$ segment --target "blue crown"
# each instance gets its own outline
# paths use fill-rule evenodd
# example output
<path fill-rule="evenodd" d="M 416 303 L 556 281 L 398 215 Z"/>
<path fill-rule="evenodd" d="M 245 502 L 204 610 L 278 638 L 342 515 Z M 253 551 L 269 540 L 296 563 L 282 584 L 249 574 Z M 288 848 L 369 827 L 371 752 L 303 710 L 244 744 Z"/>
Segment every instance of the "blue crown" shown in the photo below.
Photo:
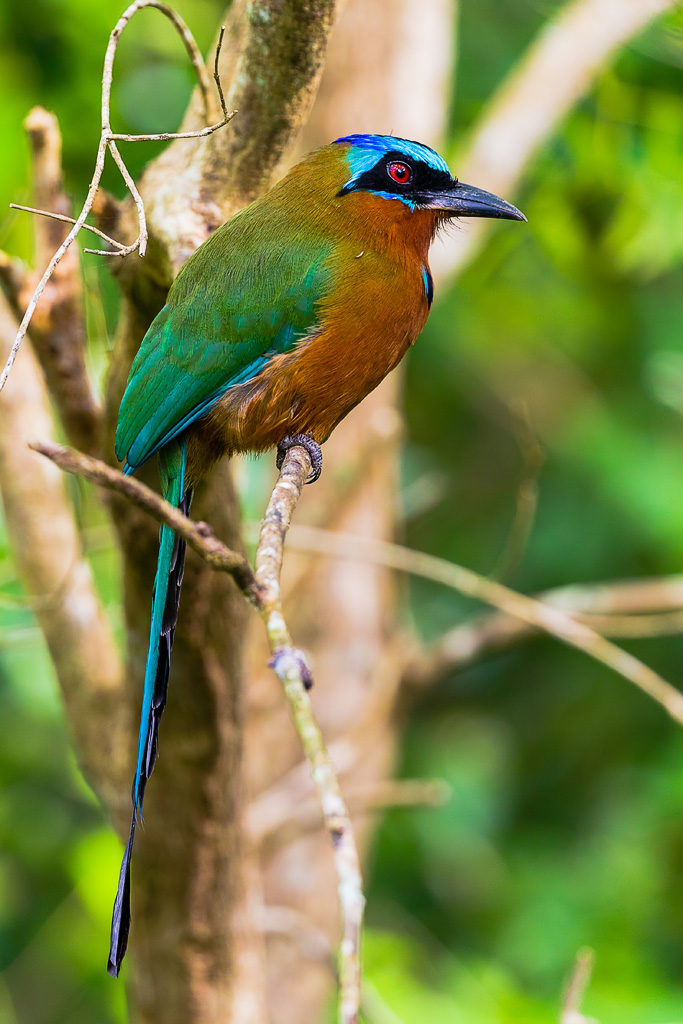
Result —
<path fill-rule="evenodd" d="M 333 144 L 346 143 L 352 147 L 348 156 L 353 176 L 350 185 L 362 174 L 373 167 L 382 153 L 399 152 L 412 159 L 426 164 L 434 170 L 450 173 L 449 167 L 442 157 L 429 147 L 417 142 L 392 136 L 355 134 L 337 139 Z"/>

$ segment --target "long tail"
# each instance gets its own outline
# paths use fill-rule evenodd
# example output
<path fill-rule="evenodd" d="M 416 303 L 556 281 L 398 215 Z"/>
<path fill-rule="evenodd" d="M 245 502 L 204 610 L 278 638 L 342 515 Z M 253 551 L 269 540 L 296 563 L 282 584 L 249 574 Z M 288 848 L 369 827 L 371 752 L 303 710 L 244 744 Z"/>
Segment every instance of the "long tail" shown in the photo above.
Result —
<path fill-rule="evenodd" d="M 183 576 L 186 545 L 166 525 L 160 528 L 159 553 L 154 587 L 149 645 L 146 665 L 136 771 L 132 791 L 133 809 L 129 836 L 122 862 L 113 912 L 108 972 L 113 977 L 117 977 L 126 951 L 130 924 L 130 866 L 136 823 L 141 818 L 146 784 L 153 770 L 157 754 L 159 725 L 166 702 L 171 652 L 178 613 L 179 599 Z M 185 439 L 165 446 L 158 455 L 163 497 L 187 514 L 191 504 L 192 490 L 184 491 L 187 447 Z"/>

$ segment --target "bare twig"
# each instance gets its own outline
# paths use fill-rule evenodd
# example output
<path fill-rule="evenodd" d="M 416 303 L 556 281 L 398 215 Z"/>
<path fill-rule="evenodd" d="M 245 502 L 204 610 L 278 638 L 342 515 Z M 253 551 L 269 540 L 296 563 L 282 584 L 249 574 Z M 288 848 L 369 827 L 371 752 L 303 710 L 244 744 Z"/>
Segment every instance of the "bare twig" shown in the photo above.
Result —
<path fill-rule="evenodd" d="M 622 615 L 583 613 L 576 615 L 579 619 L 597 631 L 614 638 L 637 639 L 678 635 L 683 633 L 683 610 L 645 614 Z"/>
<path fill-rule="evenodd" d="M 584 1016 L 581 1011 L 581 1006 L 593 969 L 595 957 L 594 951 L 588 947 L 578 951 L 572 973 L 566 988 L 560 1015 L 560 1024 L 596 1024 L 591 1019 Z"/>
<path fill-rule="evenodd" d="M 59 263 L 44 294 L 42 307 L 31 323 L 31 339 L 68 440 L 80 450 L 93 453 L 99 451 L 103 429 L 103 414 L 90 382 L 86 364 L 86 330 L 83 307 L 82 280 L 78 257 L 75 249 L 71 249 Z M 41 107 L 34 107 L 23 122 L 30 144 L 34 195 L 37 206 L 56 211 L 57 217 L 49 220 L 40 219 L 35 222 L 36 266 L 44 266 L 54 251 L 64 240 L 66 232 L 63 221 L 70 210 L 70 201 L 64 190 L 61 158 L 62 142 L 57 117 Z M 29 295 L 36 282 L 32 279 L 27 289 Z"/>
<path fill-rule="evenodd" d="M 98 485 L 121 494 L 135 505 L 148 513 L 156 520 L 169 526 L 193 548 L 212 569 L 232 575 L 240 589 L 251 603 L 260 608 L 261 602 L 259 587 L 246 558 L 228 547 L 216 538 L 208 524 L 190 519 L 144 484 L 130 476 L 126 476 L 99 460 L 64 446 L 49 442 L 33 442 L 31 448 L 55 462 L 64 471 L 85 478 Z"/>
<path fill-rule="evenodd" d="M 290 545 L 340 558 L 372 562 L 433 580 L 494 607 L 537 628 L 578 649 L 606 665 L 633 683 L 660 704 L 675 721 L 683 725 L 683 694 L 642 662 L 565 612 L 508 588 L 471 570 L 439 558 L 389 543 L 347 534 L 337 534 L 311 527 L 298 526 L 291 531 Z"/>
<path fill-rule="evenodd" d="M 258 844 L 283 845 L 294 836 L 319 828 L 322 823 L 319 801 L 301 798 L 297 788 L 296 800 L 288 799 L 281 791 L 281 787 L 275 786 L 279 800 L 273 801 L 270 789 L 250 803 L 247 815 L 247 824 L 252 840 Z M 350 813 L 354 816 L 392 808 L 439 807 L 451 797 L 451 789 L 445 781 L 440 779 L 386 779 L 350 788 L 345 785 L 345 800 Z M 343 772 L 337 764 L 338 774 L 343 776 Z"/>
<path fill-rule="evenodd" d="M 110 120 L 110 101 L 114 59 L 121 34 L 132 17 L 145 7 L 151 7 L 159 11 L 170 20 L 182 38 L 196 72 L 203 100 L 207 121 L 212 108 L 209 77 L 200 52 L 187 25 L 173 9 L 159 0 L 135 0 L 122 15 L 111 33 L 104 61 L 101 108 L 101 134 L 96 157 L 95 168 L 84 204 L 69 233 L 53 255 L 34 292 L 24 315 L 0 378 L 0 392 L 6 382 L 41 295 L 60 261 L 83 226 L 92 208 L 99 188 L 107 151 L 111 154 L 136 205 L 138 216 L 138 236 L 131 245 L 117 244 L 113 252 L 105 250 L 84 250 L 93 254 L 125 256 L 137 250 L 141 257 L 145 255 L 148 237 L 144 206 L 139 193 L 116 146 L 116 139 L 131 141 L 152 141 L 158 136 L 148 135 L 121 136 L 112 132 Z M 221 120 L 195 133 L 170 133 L 158 137 L 163 139 L 196 138 L 211 134 L 226 125 L 233 115 L 226 111 L 222 89 L 219 93 L 222 112 Z M 50 211 L 40 211 L 43 216 L 51 217 Z M 221 32 L 219 47 L 224 36 Z"/>
<path fill-rule="evenodd" d="M 43 377 L 31 347 L 21 353 L 12 382 L 0 405 L 0 484 L 6 524 L 16 567 L 28 595 L 39 600 L 35 611 L 50 652 L 69 717 L 83 771 L 93 788 L 112 806 L 119 777 L 117 771 L 125 757 L 126 745 L 122 738 L 127 723 L 111 714 L 120 702 L 123 675 L 113 631 L 100 602 L 88 560 L 84 557 L 81 541 L 63 477 L 50 464 L 27 450 L 27 441 L 36 430 L 48 436 L 52 428 L 50 405 Z M 16 321 L 0 295 L 0 354 L 8 351 L 16 330 Z M 46 595 L 51 595 L 51 601 L 39 601 Z"/>
<path fill-rule="evenodd" d="M 221 26 L 219 37 L 215 53 L 214 68 L 214 79 L 219 97 L 222 115 L 222 119 L 220 123 L 206 127 L 200 130 L 172 133 L 160 133 L 141 136 L 133 134 L 110 133 L 109 138 L 116 141 L 165 141 L 183 139 L 196 139 L 206 137 L 225 125 L 235 115 L 236 111 L 228 113 L 219 72 L 219 59 L 225 33 L 225 26 Z M 206 81 L 201 81 L 201 88 L 202 94 L 205 104 L 205 116 L 208 121 L 209 115 L 210 95 Z M 198 63 L 194 65 L 203 77 L 205 71 L 205 67 L 197 50 Z M 190 37 L 193 45 L 195 41 Z M 194 57 L 192 53 L 193 63 L 195 63 Z"/>
<path fill-rule="evenodd" d="M 546 591 L 535 595 L 538 601 L 561 609 L 606 636 L 635 638 L 668 635 L 683 632 L 683 576 L 671 576 L 585 585 L 572 585 Z M 488 655 L 496 653 L 535 634 L 537 630 L 530 624 L 500 611 L 482 613 L 448 631 L 428 650 L 417 655 L 406 668 L 405 679 L 412 684 L 427 685 L 451 671 L 457 671 Z"/>
<path fill-rule="evenodd" d="M 312 681 L 303 654 L 295 649 L 282 612 L 280 582 L 284 542 L 294 509 L 311 468 L 309 456 L 302 448 L 292 448 L 287 454 L 266 511 L 256 552 L 255 573 L 262 595 L 262 616 L 265 623 L 272 655 L 272 666 L 282 682 L 289 705 L 320 800 L 324 819 L 332 840 L 335 864 L 339 880 L 339 893 L 342 915 L 342 938 L 340 954 L 340 1024 L 357 1024 L 360 1005 L 360 936 L 364 904 L 360 863 L 352 826 L 322 735 L 314 717 L 307 691 Z"/>
<path fill-rule="evenodd" d="M 471 570 L 439 558 L 386 542 L 298 525 L 290 530 L 290 546 L 339 558 L 371 562 L 433 580 L 494 607 L 583 651 L 633 683 L 660 704 L 675 721 L 683 725 L 683 694 L 646 665 L 561 609 L 514 591 Z M 281 476 L 273 494 L 260 536 L 254 580 L 245 558 L 217 540 L 207 525 L 195 523 L 138 481 L 125 476 L 98 460 L 58 445 L 35 442 L 33 447 L 66 470 L 122 494 L 176 531 L 214 568 L 230 573 L 248 598 L 265 615 L 271 644 L 275 644 L 276 627 L 280 629 L 280 656 L 285 674 L 292 672 L 291 642 L 279 607 L 279 576 L 276 589 L 264 594 L 260 577 L 273 572 L 274 560 L 281 559 L 284 535 L 289 527 L 291 511 L 285 500 L 294 496 L 298 477 Z M 264 530 L 271 535 L 271 544 L 264 544 Z M 300 676 L 306 672 L 301 661 L 298 671 Z"/>
<path fill-rule="evenodd" d="M 70 216 L 53 212 L 13 203 L 9 203 L 9 207 L 16 210 L 29 213 L 65 223 L 76 224 L 76 219 Z M 105 233 L 98 228 L 90 224 L 84 223 L 81 229 L 94 233 L 113 246 L 120 249 L 124 248 L 123 244 Z"/>

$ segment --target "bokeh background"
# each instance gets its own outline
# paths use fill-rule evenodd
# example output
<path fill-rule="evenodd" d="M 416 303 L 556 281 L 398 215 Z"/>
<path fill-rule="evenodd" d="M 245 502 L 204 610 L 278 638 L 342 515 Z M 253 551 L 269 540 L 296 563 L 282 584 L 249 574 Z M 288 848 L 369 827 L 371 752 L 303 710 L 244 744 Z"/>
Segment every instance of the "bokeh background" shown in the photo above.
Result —
<path fill-rule="evenodd" d="M 407 433 L 403 462 L 401 529 L 407 545 L 460 562 L 529 593 L 564 584 L 683 572 L 683 11 L 677 9 L 621 50 L 533 162 L 515 199 L 528 216 L 529 227 L 497 230 L 454 287 L 439 294 L 426 330 L 408 359 L 404 393 Z M 386 812 L 372 853 L 365 960 L 369 999 L 379 1022 L 547 1022 L 557 1019 L 562 984 L 580 947 L 591 945 L 598 959 L 584 1010 L 604 1024 L 662 1024 L 683 1020 L 683 733 L 656 705 L 603 667 L 547 638 L 536 638 L 446 678 L 414 702 L 406 725 L 401 773 L 447 780 L 453 795 L 442 807 Z M 14 571 L 0 516 L 0 1021 L 4 1024 L 111 1024 L 125 1020 L 124 991 L 104 973 L 112 879 L 118 871 L 120 846 L 79 773 L 70 749 L 50 660 Z M 63 129 L 66 184 L 76 198 L 85 193 L 99 134 L 99 76 L 108 33 L 122 5 L 88 0 L 1 0 L 0 5 L 0 249 L 31 260 L 31 219 L 6 209 L 9 201 L 30 202 L 27 149 L 21 121 L 36 102 L 56 111 Z M 446 152 L 453 151 L 485 102 L 556 6 L 547 0 L 462 0 Z M 171 29 L 145 11 L 118 51 L 113 120 L 125 132 L 159 131 L 178 125 L 193 81 Z M 84 258 L 92 368 L 101 377 L 117 315 L 116 291 L 101 261 Z M 430 583 L 411 581 L 407 614 L 427 640 L 474 613 L 473 605 Z M 98 583 L 115 623 L 120 624 L 117 568 L 104 517 L 85 499 L 82 512 Z M 683 682 L 683 639 L 677 636 L 623 643 L 677 685 Z M 213 0 L 177 3 L 206 51 L 223 5 Z M 244 470 L 246 518 L 258 518 L 262 505 L 258 463 Z M 131 171 L 137 174 L 159 146 L 145 143 L 129 149 Z M 122 194 L 113 175 L 104 186 Z"/>

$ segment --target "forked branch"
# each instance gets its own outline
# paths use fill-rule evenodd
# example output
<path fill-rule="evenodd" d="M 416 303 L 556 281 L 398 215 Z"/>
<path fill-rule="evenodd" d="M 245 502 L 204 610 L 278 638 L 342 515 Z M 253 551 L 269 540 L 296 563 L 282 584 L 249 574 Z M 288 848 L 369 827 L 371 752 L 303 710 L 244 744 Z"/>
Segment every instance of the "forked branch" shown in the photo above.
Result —
<path fill-rule="evenodd" d="M 122 32 L 133 16 L 145 7 L 153 7 L 170 20 L 181 36 L 194 67 L 203 99 L 205 115 L 208 121 L 215 106 L 211 99 L 210 80 L 198 47 L 187 25 L 173 9 L 159 0 L 135 0 L 122 15 L 111 34 L 104 61 L 101 107 L 101 134 L 96 157 L 95 168 L 84 204 L 69 233 L 54 253 L 34 291 L 18 330 L 5 366 L 0 376 L 0 392 L 4 386 L 43 291 L 59 263 L 82 228 L 91 211 L 99 189 L 107 152 L 111 155 L 119 170 L 136 207 L 138 218 L 138 237 L 128 246 L 107 237 L 113 246 L 112 251 L 85 249 L 88 253 L 123 257 L 137 250 L 141 257 L 145 255 L 148 238 L 148 233 L 143 202 L 138 190 L 117 147 L 117 141 L 148 141 L 204 137 L 215 132 L 227 124 L 236 112 L 228 113 L 218 75 L 218 61 L 224 32 L 219 36 L 214 65 L 214 72 L 222 115 L 217 122 L 197 131 L 182 133 L 164 133 L 157 135 L 123 135 L 112 132 L 111 125 L 110 105 L 114 58 Z M 41 215 L 51 217 L 52 212 L 40 210 Z M 64 219 L 62 214 L 55 219 Z"/>
<path fill-rule="evenodd" d="M 631 682 L 662 706 L 675 721 L 683 725 L 683 694 L 641 661 L 562 609 L 545 604 L 534 598 L 517 592 L 470 569 L 437 557 L 386 542 L 308 527 L 298 526 L 291 532 L 290 545 L 334 557 L 374 563 L 432 580 L 489 605 L 584 652 Z"/>

